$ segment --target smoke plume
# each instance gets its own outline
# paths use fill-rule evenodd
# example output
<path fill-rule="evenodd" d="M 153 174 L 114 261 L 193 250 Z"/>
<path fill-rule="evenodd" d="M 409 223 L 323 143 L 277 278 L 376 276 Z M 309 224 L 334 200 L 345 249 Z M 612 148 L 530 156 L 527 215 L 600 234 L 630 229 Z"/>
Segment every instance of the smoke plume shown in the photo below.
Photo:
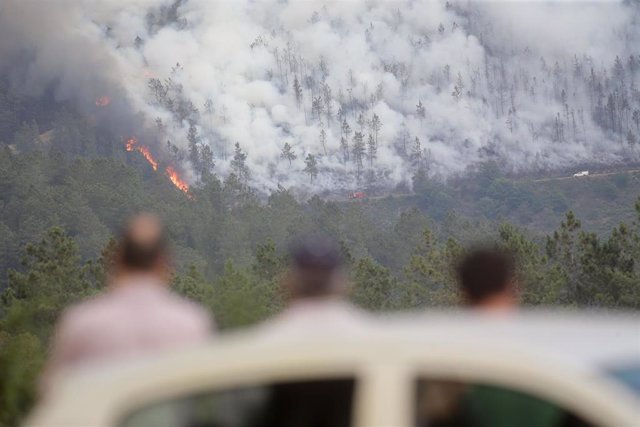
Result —
<path fill-rule="evenodd" d="M 637 2 L 522 2 L 338 1 L 330 2 L 284 1 L 273 2 L 186 0 L 56 0 L 4 0 L 0 10 L 0 67 L 16 89 L 34 94 L 54 85 L 58 99 L 71 99 L 88 111 L 96 110 L 96 99 L 106 95 L 113 101 L 99 113 L 122 133 L 143 133 L 154 140 L 151 147 L 181 161 L 193 181 L 208 168 L 225 177 L 232 172 L 260 189 L 269 190 L 281 185 L 314 191 L 369 186 L 390 187 L 410 180 L 417 171 L 438 179 L 460 174 L 487 160 L 496 160 L 510 171 L 562 169 L 585 163 L 620 163 L 640 161 L 640 103 L 639 80 L 640 12 Z M 289 157 L 282 152 L 286 144 L 290 146 Z"/>

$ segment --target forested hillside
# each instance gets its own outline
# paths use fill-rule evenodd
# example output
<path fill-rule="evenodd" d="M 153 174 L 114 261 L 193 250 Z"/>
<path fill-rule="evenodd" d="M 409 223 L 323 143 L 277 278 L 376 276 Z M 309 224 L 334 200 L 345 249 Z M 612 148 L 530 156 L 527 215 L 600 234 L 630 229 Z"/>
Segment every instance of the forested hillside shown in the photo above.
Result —
<path fill-rule="evenodd" d="M 55 4 L 11 0 L 11 12 L 0 16 L 0 38 L 13 41 L 0 45 L 1 67 L 13 85 L 33 94 L 49 88 L 58 99 L 69 100 L 123 137 L 136 136 L 154 157 L 168 159 L 195 180 L 213 168 L 225 179 L 230 173 L 262 192 L 275 191 L 279 185 L 311 192 L 356 190 L 364 186 L 388 189 L 400 184 L 409 186 L 416 171 L 441 181 L 477 171 L 487 161 L 497 162 L 504 171 L 569 172 L 578 164 L 617 165 L 640 161 L 640 13 L 635 0 L 608 2 L 414 2 L 269 2 L 258 5 L 250 1 L 214 2 L 191 0 L 129 0 L 126 10 L 116 3 L 104 3 L 98 8 L 87 8 L 85 1 L 70 0 L 64 12 Z"/>
<path fill-rule="evenodd" d="M 596 234 L 582 228 L 579 215 L 564 212 L 571 193 L 558 197 L 543 188 L 538 190 L 503 175 L 488 162 L 476 176 L 449 187 L 418 174 L 414 177 L 416 194 L 400 203 L 392 201 L 334 202 L 315 196 L 301 201 L 283 186 L 265 197 L 232 173 L 225 180 L 207 170 L 200 181 L 186 190 L 178 187 L 164 168 L 171 164 L 159 162 L 155 169 L 140 150 L 127 151 L 127 140 L 97 125 L 65 103 L 58 103 L 44 95 L 38 98 L 16 97 L 4 87 L 0 92 L 0 284 L 0 425 L 14 425 L 34 400 L 34 382 L 45 353 L 52 326 L 64 306 L 99 292 L 104 286 L 105 265 L 112 240 L 124 218 L 139 210 L 157 211 L 166 222 L 176 258 L 175 288 L 181 293 L 208 306 L 223 329 L 251 324 L 271 315 L 281 308 L 283 297 L 278 286 L 286 267 L 286 246 L 297 235 L 320 230 L 339 240 L 353 281 L 351 297 L 355 303 L 373 311 L 451 306 L 458 302 L 450 266 L 470 243 L 488 241 L 513 251 L 518 258 L 523 302 L 529 305 L 558 305 L 574 307 L 640 308 L 640 200 L 634 202 L 637 183 L 612 183 L 625 197 L 616 200 L 634 213 L 626 223 Z M 530 211 L 532 216 L 548 216 L 550 210 L 562 217 L 548 236 L 502 221 L 514 211 Z M 478 206 L 472 217 L 455 211 L 457 206 Z M 579 181 L 587 192 L 592 181 Z"/>

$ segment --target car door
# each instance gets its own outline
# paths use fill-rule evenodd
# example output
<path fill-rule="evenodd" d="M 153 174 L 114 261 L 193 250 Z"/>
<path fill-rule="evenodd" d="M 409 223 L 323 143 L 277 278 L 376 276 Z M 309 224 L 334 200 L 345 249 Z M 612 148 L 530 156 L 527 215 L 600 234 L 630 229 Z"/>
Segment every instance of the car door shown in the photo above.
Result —
<path fill-rule="evenodd" d="M 504 351 L 500 356 L 494 352 L 478 350 L 473 354 L 453 350 L 449 357 L 443 354 L 424 358 L 415 372 L 411 386 L 413 398 L 412 417 L 414 426 L 447 427 L 504 427 L 516 425 L 523 427 L 580 427 L 640 425 L 640 414 L 636 405 L 637 401 L 617 384 L 595 371 L 573 367 L 551 359 L 542 359 L 521 353 Z"/>

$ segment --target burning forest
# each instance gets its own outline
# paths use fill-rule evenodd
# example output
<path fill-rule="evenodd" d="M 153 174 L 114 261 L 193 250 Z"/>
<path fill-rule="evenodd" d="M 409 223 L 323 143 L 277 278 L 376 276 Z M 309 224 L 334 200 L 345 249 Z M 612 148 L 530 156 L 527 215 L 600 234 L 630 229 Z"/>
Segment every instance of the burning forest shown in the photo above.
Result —
<path fill-rule="evenodd" d="M 640 161 L 640 54 L 640 13 L 634 1 L 578 3 L 568 2 L 319 2 L 312 7 L 306 2 L 275 2 L 249 6 L 248 2 L 133 0 L 125 11 L 117 2 L 102 2 L 98 8 L 86 8 L 86 2 L 69 0 L 65 9 L 49 3 L 9 0 L 9 13 L 0 16 L 0 41 L 0 53 L 9 75 L 17 76 L 11 84 L 37 91 L 55 85 L 57 98 L 75 100 L 83 106 L 93 97 L 91 108 L 123 136 L 141 129 L 170 144 L 157 146 L 156 154 L 171 158 L 172 171 L 183 170 L 196 182 L 204 173 L 240 177 L 242 182 L 267 193 L 283 186 L 311 193 L 369 186 L 388 189 L 401 185 L 412 186 L 416 176 L 439 181 L 474 172 L 484 164 L 495 161 L 507 173 L 563 171 L 581 164 L 628 165 Z M 130 151 L 139 151 L 156 170 L 159 166 L 147 147 L 133 144 Z M 183 179 L 164 169 L 176 186 L 184 190 Z"/>
<path fill-rule="evenodd" d="M 154 171 L 158 171 L 159 163 L 152 154 L 148 146 L 140 145 L 136 137 L 129 137 L 125 143 L 125 150 L 128 152 L 139 152 L 147 161 Z M 165 174 L 176 188 L 188 195 L 190 195 L 189 186 L 186 182 L 175 169 L 175 168 L 169 165 L 165 169 Z"/>

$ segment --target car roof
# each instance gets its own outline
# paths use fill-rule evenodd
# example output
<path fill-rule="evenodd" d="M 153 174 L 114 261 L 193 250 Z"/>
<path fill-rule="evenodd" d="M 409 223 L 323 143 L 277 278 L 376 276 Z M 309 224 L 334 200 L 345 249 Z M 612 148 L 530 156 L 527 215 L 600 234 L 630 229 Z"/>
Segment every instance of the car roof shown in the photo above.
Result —
<path fill-rule="evenodd" d="M 286 330 L 281 333 L 263 334 L 259 327 L 247 333 L 239 333 L 234 336 L 250 342 L 272 341 L 274 345 L 304 345 L 321 339 L 327 345 L 340 345 L 350 341 L 386 343 L 391 346 L 403 344 L 418 345 L 428 348 L 437 345 L 473 347 L 474 345 L 485 348 L 489 346 L 504 349 L 515 349 L 535 354 L 554 356 L 570 363 L 593 368 L 606 368 L 629 364 L 640 365 L 640 315 L 632 312 L 523 310 L 518 312 L 484 313 L 466 310 L 429 311 L 397 313 L 370 317 L 369 322 L 362 322 L 363 327 L 349 333 L 327 329 L 324 334 L 318 333 L 311 334 L 301 329 L 296 333 Z"/>
<path fill-rule="evenodd" d="M 573 361 L 596 366 L 606 366 L 610 364 L 633 362 L 640 364 L 640 317 L 637 313 L 602 311 L 572 311 L 527 310 L 518 312 L 490 314 L 475 313 L 467 311 L 450 312 L 413 313 L 390 316 L 381 322 L 383 333 L 407 338 L 414 336 L 417 341 L 476 342 L 480 345 L 500 345 L 520 346 L 539 349 Z"/>
<path fill-rule="evenodd" d="M 245 364 L 270 366 L 269 358 L 303 362 L 298 368 L 304 369 L 304 365 L 340 366 L 342 370 L 351 371 L 355 367 L 383 361 L 424 367 L 436 360 L 447 359 L 452 366 L 480 361 L 491 364 L 509 358 L 527 361 L 532 364 L 562 366 L 575 372 L 598 373 L 605 370 L 640 366 L 640 316 L 634 313 L 590 312 L 526 311 L 491 315 L 459 310 L 451 310 L 366 316 L 366 321 L 359 322 L 359 328 L 315 328 L 311 334 L 304 329 L 252 327 L 220 335 L 203 344 L 166 353 L 111 363 L 107 366 L 88 365 L 74 370 L 72 377 L 85 378 L 137 375 L 137 371 L 146 371 L 149 366 L 178 366 L 184 363 L 203 364 L 207 361 L 224 364 L 241 357 Z"/>

